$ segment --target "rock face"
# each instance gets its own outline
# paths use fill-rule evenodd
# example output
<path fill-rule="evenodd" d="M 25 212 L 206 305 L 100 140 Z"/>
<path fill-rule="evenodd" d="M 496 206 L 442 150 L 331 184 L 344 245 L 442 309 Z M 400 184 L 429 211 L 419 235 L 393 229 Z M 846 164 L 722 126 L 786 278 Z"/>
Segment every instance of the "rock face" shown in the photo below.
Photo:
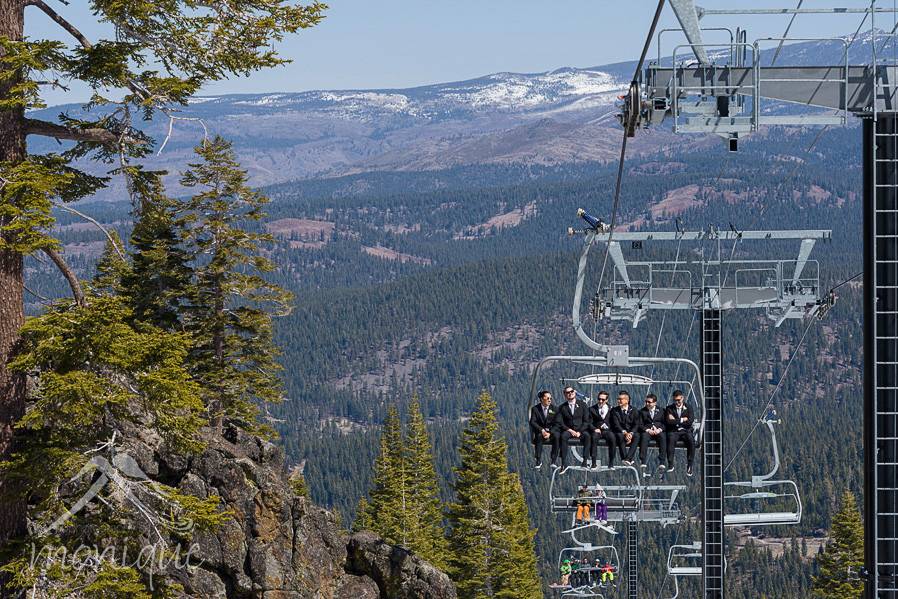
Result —
<path fill-rule="evenodd" d="M 388 544 L 371 532 L 365 531 L 353 535 L 348 546 L 347 570 L 362 573 L 374 579 L 383 596 L 398 599 L 450 599 L 456 596 L 454 587 L 448 580 L 445 574 L 405 549 Z"/>
<path fill-rule="evenodd" d="M 406 550 L 389 545 L 372 533 L 364 532 L 350 537 L 337 523 L 333 513 L 315 506 L 307 498 L 295 496 L 285 478 L 282 452 L 274 444 L 231 428 L 223 437 L 214 436 L 201 454 L 188 458 L 167 452 L 157 439 L 135 436 L 127 449 L 144 472 L 161 482 L 198 497 L 219 496 L 234 517 L 212 531 L 194 531 L 191 542 L 195 547 L 192 562 L 202 562 L 198 569 L 171 569 L 165 574 L 182 585 L 187 596 L 200 598 L 321 599 L 351 598 L 356 599 L 454 599 L 457 591 L 446 575 Z"/>

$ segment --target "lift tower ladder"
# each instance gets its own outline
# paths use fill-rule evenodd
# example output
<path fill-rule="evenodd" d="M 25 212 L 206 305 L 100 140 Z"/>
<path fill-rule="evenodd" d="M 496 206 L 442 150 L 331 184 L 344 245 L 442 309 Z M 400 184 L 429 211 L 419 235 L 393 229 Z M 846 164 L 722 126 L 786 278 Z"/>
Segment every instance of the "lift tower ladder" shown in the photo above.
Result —
<path fill-rule="evenodd" d="M 730 150 L 737 150 L 739 136 L 765 125 L 844 125 L 852 114 L 863 118 L 864 228 L 864 443 L 865 533 L 866 599 L 898 599 L 898 377 L 898 164 L 898 96 L 895 91 L 898 80 L 896 8 L 892 2 L 845 2 L 851 6 L 836 8 L 759 8 L 755 2 L 719 9 L 702 9 L 691 0 L 671 0 L 687 42 L 673 49 L 670 60 L 646 66 L 643 91 L 631 88 L 629 94 L 640 94 L 639 102 L 629 97 L 623 102 L 622 122 L 628 131 L 672 119 L 674 131 L 711 133 L 728 139 Z M 870 26 L 864 42 L 870 44 L 869 58 L 851 65 L 848 52 L 855 39 L 830 39 L 831 43 L 842 45 L 844 52 L 833 63 L 785 65 L 761 61 L 761 44 L 813 40 L 761 39 L 749 44 L 742 28 L 729 44 L 707 44 L 702 36 L 715 28 L 703 29 L 703 20 L 724 16 L 799 15 L 828 13 L 846 23 L 845 30 L 854 30 L 858 15 Z M 807 109 L 778 115 L 760 107 L 771 100 Z M 718 48 L 712 61 L 708 50 Z M 828 115 L 818 109 L 835 109 Z M 684 60 L 688 51 L 695 56 Z"/>
<path fill-rule="evenodd" d="M 628 595 L 628 599 L 639 599 L 638 588 L 638 524 L 636 518 L 630 518 L 627 522 L 627 542 L 628 560 L 627 565 Z"/>
<path fill-rule="evenodd" d="M 724 518 L 722 442 L 722 363 L 721 340 L 721 311 L 719 305 L 719 296 L 715 289 L 705 288 L 704 293 L 701 325 L 703 386 L 705 393 L 705 426 L 703 440 L 703 519 L 704 525 L 703 548 L 703 567 L 706 597 L 723 597 L 724 573 Z"/>

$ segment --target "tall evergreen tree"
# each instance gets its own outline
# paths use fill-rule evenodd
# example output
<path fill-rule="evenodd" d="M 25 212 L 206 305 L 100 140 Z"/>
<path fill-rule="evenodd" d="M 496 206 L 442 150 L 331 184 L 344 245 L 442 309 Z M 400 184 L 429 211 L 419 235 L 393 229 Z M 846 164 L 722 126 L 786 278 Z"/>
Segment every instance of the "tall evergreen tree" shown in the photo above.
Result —
<path fill-rule="evenodd" d="M 195 378 L 201 385 L 212 421 L 219 429 L 224 418 L 250 429 L 255 428 L 258 403 L 282 401 L 282 388 L 278 375 L 281 367 L 277 360 L 279 352 L 273 341 L 272 315 L 289 312 L 290 295 L 281 288 L 266 281 L 263 276 L 274 269 L 272 262 L 263 255 L 262 244 L 272 240 L 266 233 L 250 230 L 251 225 L 258 227 L 269 199 L 247 187 L 247 175 L 237 162 L 230 143 L 218 136 L 200 144 L 195 150 L 201 161 L 192 163 L 181 179 L 182 186 L 197 191 L 183 206 L 183 242 L 194 271 L 188 294 L 186 328 L 194 337 L 192 357 Z"/>
<path fill-rule="evenodd" d="M 526 505 L 518 476 L 508 471 L 507 446 L 498 429 L 496 404 L 489 394 L 484 392 L 479 397 L 476 409 L 463 433 L 460 448 L 461 465 L 455 469 L 456 479 L 455 484 L 456 502 L 450 506 L 450 573 L 457 585 L 460 596 L 469 599 L 504 598 L 512 599 L 541 598 L 542 594 L 536 568 L 535 548 L 533 543 L 535 531 L 530 528 Z"/>
<path fill-rule="evenodd" d="M 864 591 L 864 583 L 857 573 L 864 564 L 864 536 L 862 520 L 853 493 L 846 491 L 842 496 L 840 509 L 832 520 L 831 538 L 824 550 L 817 558 L 819 573 L 813 580 L 812 591 L 815 597 L 823 599 L 858 599 Z"/>
<path fill-rule="evenodd" d="M 166 196 L 159 173 L 143 172 L 133 178 L 132 193 L 138 202 L 136 222 L 131 235 L 132 256 L 131 267 L 122 273 L 122 286 L 124 295 L 128 296 L 133 307 L 135 318 L 167 330 L 181 329 L 181 314 L 191 274 L 188 264 L 189 256 L 181 246 L 179 231 L 183 226 L 183 218 L 177 214 L 177 204 Z"/>
<path fill-rule="evenodd" d="M 367 501 L 362 499 L 359 504 L 357 528 L 366 528 L 377 533 L 390 543 L 406 546 L 409 536 L 408 523 L 406 518 L 407 492 L 408 481 L 401 424 L 398 409 L 394 406 L 390 406 L 384 424 L 380 441 L 380 451 L 375 462 L 373 484 Z"/>
<path fill-rule="evenodd" d="M 419 398 L 414 394 L 409 406 L 405 452 L 408 476 L 408 501 L 406 507 L 407 517 L 409 524 L 409 534 L 407 547 L 441 569 L 445 569 L 448 565 L 449 552 L 444 525 L 444 518 L 433 454 L 432 444 L 424 418 L 421 412 Z"/>
<path fill-rule="evenodd" d="M 53 247 L 51 210 L 54 201 L 70 201 L 88 196 L 107 183 L 72 166 L 77 158 L 117 164 L 111 175 L 131 180 L 136 171 L 129 161 L 152 152 L 153 141 L 135 127 L 134 120 L 172 114 L 205 84 L 236 74 L 245 75 L 286 62 L 271 48 L 287 34 L 316 25 L 323 17 L 324 4 L 312 1 L 308 6 L 285 0 L 235 0 L 225 3 L 200 3 L 183 0 L 95 0 L 90 3 L 91 14 L 110 32 L 104 39 L 90 39 L 65 14 L 67 9 L 39 0 L 0 0 L 0 231 L 0 462 L 10 459 L 14 428 L 25 412 L 26 391 L 25 376 L 10 369 L 24 320 L 24 256 Z M 86 110 L 75 116 L 62 115 L 55 122 L 40 120 L 32 111 L 45 106 L 41 91 L 59 85 L 59 80 L 87 85 L 93 93 Z M 0 544 L 25 534 L 25 490 L 12 488 L 0 480 Z M 28 153 L 27 136 L 53 138 L 67 142 L 64 153 L 40 155 Z M 60 29 L 44 39 L 25 35 L 26 23 L 33 20 L 60 25 Z"/>

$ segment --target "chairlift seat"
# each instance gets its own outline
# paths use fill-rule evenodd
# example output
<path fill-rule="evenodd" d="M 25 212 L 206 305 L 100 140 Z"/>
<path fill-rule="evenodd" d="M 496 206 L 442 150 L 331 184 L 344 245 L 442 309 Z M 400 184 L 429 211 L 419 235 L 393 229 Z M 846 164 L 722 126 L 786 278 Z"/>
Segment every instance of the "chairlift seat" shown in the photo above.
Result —
<path fill-rule="evenodd" d="M 724 516 L 724 524 L 730 526 L 749 525 L 798 523 L 800 521 L 798 513 L 793 512 L 772 512 L 768 513 L 729 514 Z"/>
<path fill-rule="evenodd" d="M 672 567 L 668 569 L 668 574 L 672 576 L 702 576 L 702 567 L 699 566 L 695 567 L 687 567 Z"/>
<path fill-rule="evenodd" d="M 568 443 L 569 446 L 583 447 L 583 440 L 581 435 L 581 438 L 575 439 L 571 439 Z M 687 447 L 686 443 L 683 439 L 679 439 L 674 446 L 678 449 L 686 449 Z M 607 440 L 603 437 L 598 440 L 597 447 L 607 448 L 608 444 Z M 650 438 L 648 445 L 649 448 L 658 448 L 658 442 L 656 438 Z M 543 439 L 542 442 L 543 445 L 551 445 L 551 440 Z M 696 448 L 698 448 L 698 444 L 696 441 Z"/>

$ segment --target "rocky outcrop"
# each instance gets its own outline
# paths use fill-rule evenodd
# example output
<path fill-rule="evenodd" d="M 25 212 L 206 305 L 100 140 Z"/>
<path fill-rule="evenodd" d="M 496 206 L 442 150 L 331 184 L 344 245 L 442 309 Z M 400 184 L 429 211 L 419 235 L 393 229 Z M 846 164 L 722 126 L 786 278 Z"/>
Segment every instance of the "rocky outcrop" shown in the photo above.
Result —
<path fill-rule="evenodd" d="M 363 574 L 375 581 L 383 597 L 402 599 L 450 599 L 456 597 L 455 589 L 445 574 L 405 549 L 388 544 L 371 532 L 365 531 L 354 534 L 348 543 L 347 571 Z"/>
<path fill-rule="evenodd" d="M 312 504 L 307 498 L 295 496 L 286 480 L 282 453 L 276 445 L 233 428 L 223 435 L 210 438 L 203 453 L 189 458 L 167 451 L 157 439 L 130 435 L 127 450 L 143 471 L 152 478 L 199 498 L 218 495 L 233 517 L 214 529 L 193 531 L 193 561 L 200 566 L 190 569 L 170 569 L 165 575 L 182 585 L 186 596 L 199 598 L 322 599 L 398 599 L 413 598 L 454 599 L 457 593 L 446 575 L 410 552 L 390 545 L 368 531 L 350 537 L 338 524 L 333 513 Z"/>

